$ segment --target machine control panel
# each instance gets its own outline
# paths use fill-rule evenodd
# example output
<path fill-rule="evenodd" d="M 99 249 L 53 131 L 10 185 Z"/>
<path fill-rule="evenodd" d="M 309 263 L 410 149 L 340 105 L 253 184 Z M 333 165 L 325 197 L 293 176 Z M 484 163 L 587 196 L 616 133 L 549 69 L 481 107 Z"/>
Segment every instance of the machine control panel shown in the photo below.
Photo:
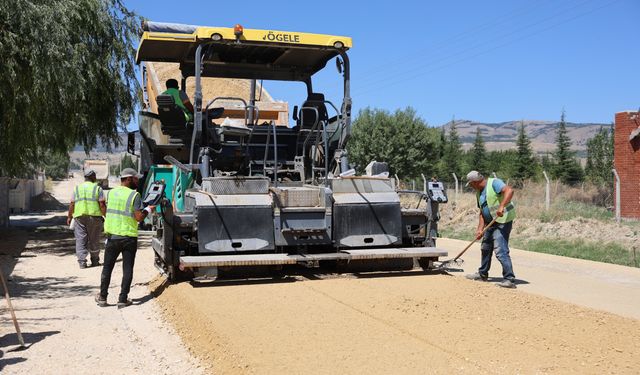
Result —
<path fill-rule="evenodd" d="M 143 201 L 144 206 L 154 205 L 158 205 L 164 195 L 165 186 L 164 182 L 157 181 L 152 183 L 148 190 L 147 194 Z"/>
<path fill-rule="evenodd" d="M 433 202 L 442 203 L 447 203 L 448 201 L 445 188 L 443 183 L 438 181 L 430 181 L 427 185 L 427 190 L 429 197 Z"/>

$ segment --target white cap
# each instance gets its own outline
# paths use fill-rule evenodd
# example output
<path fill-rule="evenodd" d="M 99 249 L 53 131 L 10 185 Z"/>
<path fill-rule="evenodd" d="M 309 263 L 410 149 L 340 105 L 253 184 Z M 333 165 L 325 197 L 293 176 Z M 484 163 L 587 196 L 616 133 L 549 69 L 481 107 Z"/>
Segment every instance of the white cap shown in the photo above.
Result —
<path fill-rule="evenodd" d="M 126 168 L 122 170 L 120 174 L 120 178 L 132 177 L 136 177 L 140 178 L 143 176 L 139 174 L 138 173 L 135 169 L 131 168 Z"/>
<path fill-rule="evenodd" d="M 465 185 L 465 186 L 469 186 L 470 182 L 474 182 L 481 181 L 485 178 L 484 177 L 480 172 L 473 170 L 466 175 L 467 182 Z"/>

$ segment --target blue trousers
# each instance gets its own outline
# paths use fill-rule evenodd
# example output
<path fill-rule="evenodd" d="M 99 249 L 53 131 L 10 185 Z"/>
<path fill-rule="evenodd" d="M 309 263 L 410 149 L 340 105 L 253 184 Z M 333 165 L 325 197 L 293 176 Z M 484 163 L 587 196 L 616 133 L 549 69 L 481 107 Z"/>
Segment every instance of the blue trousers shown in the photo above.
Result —
<path fill-rule="evenodd" d="M 484 233 L 481 245 L 481 264 L 478 271 L 481 276 L 488 277 L 490 267 L 491 267 L 492 254 L 495 253 L 496 257 L 502 266 L 502 274 L 504 279 L 515 280 L 508 244 L 509 238 L 513 222 L 503 224 L 496 223 Z"/>

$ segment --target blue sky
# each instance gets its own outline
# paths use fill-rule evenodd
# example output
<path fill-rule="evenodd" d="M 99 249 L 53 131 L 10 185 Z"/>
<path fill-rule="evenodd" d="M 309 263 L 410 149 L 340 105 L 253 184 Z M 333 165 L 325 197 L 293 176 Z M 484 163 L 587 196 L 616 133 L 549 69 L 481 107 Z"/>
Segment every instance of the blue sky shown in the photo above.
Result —
<path fill-rule="evenodd" d="M 253 28 L 344 35 L 352 37 L 354 45 L 349 54 L 352 66 L 352 93 L 355 112 L 367 106 L 393 110 L 411 105 L 431 126 L 441 125 L 453 118 L 489 122 L 516 120 L 558 120 L 563 107 L 570 122 L 612 122 L 615 112 L 640 108 L 640 0 L 551 0 L 383 1 L 353 2 L 327 0 L 311 2 L 237 1 L 129 1 L 124 3 L 149 20 L 226 27 L 239 23 L 246 28 Z M 341 98 L 341 79 L 331 63 L 314 81 L 315 91 L 324 91 L 338 106 Z M 274 98 L 289 101 L 291 106 L 302 103 L 304 91 L 302 84 L 265 82 L 265 87 Z"/>

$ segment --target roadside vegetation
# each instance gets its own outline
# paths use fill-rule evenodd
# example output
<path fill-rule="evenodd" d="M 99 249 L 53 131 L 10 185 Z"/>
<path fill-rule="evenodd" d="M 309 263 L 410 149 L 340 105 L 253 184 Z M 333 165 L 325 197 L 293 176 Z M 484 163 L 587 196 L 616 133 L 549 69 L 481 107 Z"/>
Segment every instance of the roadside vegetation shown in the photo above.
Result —
<path fill-rule="evenodd" d="M 602 243 L 577 239 L 570 240 L 556 239 L 536 239 L 527 241 L 517 240 L 513 242 L 513 246 L 531 251 L 575 258 L 615 264 L 635 267 L 639 267 L 636 253 L 625 248 L 616 242 Z"/>
<path fill-rule="evenodd" d="M 406 182 L 414 181 L 421 185 L 421 173 L 448 183 L 454 183 L 453 173 L 461 180 L 469 170 L 478 170 L 486 176 L 496 175 L 516 187 L 525 187 L 527 183 L 544 181 L 543 170 L 557 184 L 572 186 L 586 185 L 603 191 L 599 196 L 606 199 L 592 203 L 602 206 L 612 205 L 613 176 L 611 172 L 613 165 L 613 144 L 612 127 L 603 127 L 587 144 L 587 155 L 584 169 L 572 149 L 572 142 L 568 136 L 566 125 L 566 114 L 562 110 L 556 132 L 556 149 L 548 155 L 539 155 L 534 152 L 524 122 L 520 125 L 514 149 L 495 151 L 486 150 L 483 133 L 478 129 L 473 145 L 468 151 L 464 151 L 456 127 L 455 119 L 442 128 L 430 128 L 426 121 L 417 116 L 415 110 L 409 107 L 395 112 L 372 108 L 366 108 L 360 111 L 353 124 L 352 136 L 348 145 L 350 160 L 361 174 L 369 161 L 388 162 L 392 176 L 397 174 L 400 179 Z"/>
<path fill-rule="evenodd" d="M 471 170 L 478 170 L 489 177 L 494 174 L 516 188 L 515 202 L 517 209 L 517 217 L 512 234 L 512 244 L 515 248 L 637 267 L 639 262 L 635 253 L 640 252 L 640 222 L 615 223 L 613 211 L 613 142 L 612 129 L 603 127 L 587 144 L 587 156 L 584 169 L 571 149 L 572 143 L 567 134 L 565 111 L 561 112 L 556 132 L 556 149 L 548 155 L 535 155 L 524 122 L 520 125 L 514 149 L 499 151 L 487 151 L 480 129 L 470 150 L 464 151 L 453 119 L 447 126 L 440 129 L 431 128 L 410 108 L 393 112 L 367 108 L 361 112 L 354 122 L 352 139 L 348 150 L 360 173 L 370 160 L 389 163 L 391 175 L 398 175 L 402 188 L 422 190 L 421 172 L 428 178 L 434 176 L 448 184 L 450 203 L 441 206 L 442 219 L 439 225 L 441 236 L 472 241 L 477 223 L 478 210 L 475 201 L 475 194 L 469 189 L 464 189 L 464 176 Z M 551 180 L 549 210 L 545 206 L 545 182 L 543 170 Z M 452 189 L 454 172 L 461 185 L 457 199 Z"/>
<path fill-rule="evenodd" d="M 602 191 L 595 186 L 571 187 L 560 184 L 553 185 L 551 191 L 551 205 L 547 211 L 544 207 L 544 185 L 539 183 L 527 183 L 524 187 L 516 190 L 514 200 L 516 204 L 517 216 L 511 236 L 510 244 L 514 248 L 576 258 L 636 267 L 640 267 L 640 221 L 623 221 L 619 224 L 616 223 L 611 207 L 603 207 L 593 203 L 601 199 Z M 453 191 L 449 190 L 450 203 L 441 206 L 440 236 L 468 241 L 473 239 L 478 216 L 474 194 L 469 191 L 459 194 L 457 202 Z"/>

